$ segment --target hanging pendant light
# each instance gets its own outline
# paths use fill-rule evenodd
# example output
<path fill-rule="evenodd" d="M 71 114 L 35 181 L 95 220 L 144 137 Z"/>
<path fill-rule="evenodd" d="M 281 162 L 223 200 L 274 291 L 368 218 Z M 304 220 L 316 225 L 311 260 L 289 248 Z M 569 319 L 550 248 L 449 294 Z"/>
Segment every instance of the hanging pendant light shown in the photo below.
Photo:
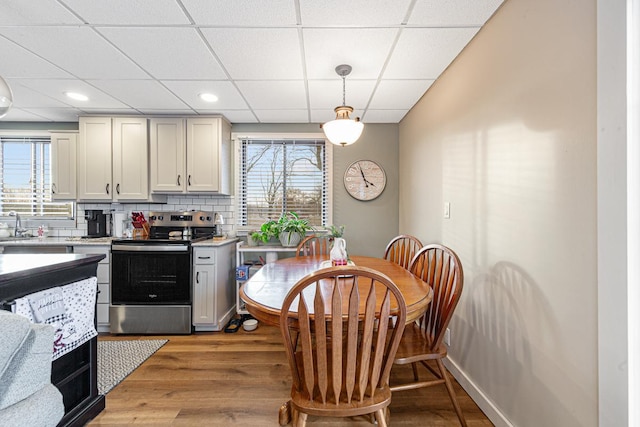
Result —
<path fill-rule="evenodd" d="M 343 83 L 343 105 L 335 108 L 336 118 L 320 126 L 331 143 L 344 146 L 352 144 L 357 141 L 362 133 L 364 125 L 361 123 L 359 118 L 350 119 L 349 115 L 353 112 L 353 108 L 346 105 L 345 98 L 345 77 L 350 74 L 352 67 L 349 65 L 343 64 L 336 67 L 335 72 L 342 77 Z"/>
<path fill-rule="evenodd" d="M 0 119 L 6 115 L 13 103 L 13 97 L 12 92 L 9 86 L 4 79 L 0 76 Z"/>

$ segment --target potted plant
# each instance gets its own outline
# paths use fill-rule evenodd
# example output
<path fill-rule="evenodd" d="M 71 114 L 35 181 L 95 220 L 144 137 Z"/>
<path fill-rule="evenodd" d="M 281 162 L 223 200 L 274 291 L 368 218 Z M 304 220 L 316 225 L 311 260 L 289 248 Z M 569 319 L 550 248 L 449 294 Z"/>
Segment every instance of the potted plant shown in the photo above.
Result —
<path fill-rule="evenodd" d="M 343 225 L 338 226 L 332 225 L 324 227 L 326 231 L 327 230 L 329 235 L 333 238 L 339 237 L 343 237 L 344 231 L 345 226 Z"/>
<path fill-rule="evenodd" d="M 265 245 L 271 243 L 278 243 L 272 241 L 278 238 L 279 232 L 278 222 L 274 220 L 268 220 L 262 224 L 260 230 L 251 232 L 250 231 L 248 239 L 250 244 L 254 243 L 253 244 L 257 245 L 261 243 Z"/>
<path fill-rule="evenodd" d="M 306 234 L 306 232 L 312 229 L 307 219 L 301 219 L 297 213 L 293 212 L 287 212 L 280 217 L 277 223 L 278 230 L 279 232 L 278 237 L 283 247 L 293 247 L 297 246 Z"/>

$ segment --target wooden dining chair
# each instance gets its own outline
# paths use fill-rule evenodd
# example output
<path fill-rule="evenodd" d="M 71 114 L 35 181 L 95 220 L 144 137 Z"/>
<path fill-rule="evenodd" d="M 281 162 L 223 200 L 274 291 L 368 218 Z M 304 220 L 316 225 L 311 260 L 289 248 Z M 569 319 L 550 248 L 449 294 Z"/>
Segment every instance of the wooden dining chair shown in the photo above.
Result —
<path fill-rule="evenodd" d="M 306 426 L 307 415 L 334 417 L 348 417 L 375 413 L 375 418 L 380 426 L 386 426 L 385 412 L 391 400 L 389 385 L 390 370 L 406 322 L 406 307 L 403 296 L 391 279 L 375 270 L 364 267 L 350 266 L 341 266 L 318 270 L 299 280 L 286 296 L 281 310 L 280 327 L 293 379 L 290 404 L 293 426 Z"/>
<path fill-rule="evenodd" d="M 418 388 L 441 384 L 445 384 L 448 393 L 461 424 L 467 426 L 455 394 L 452 383 L 441 359 L 447 356 L 447 349 L 443 342 L 444 335 L 459 299 L 463 288 L 463 271 L 461 263 L 458 257 L 451 249 L 439 244 L 430 244 L 419 250 L 412 260 L 409 269 L 414 274 L 429 284 L 433 290 L 433 298 L 426 313 L 418 321 L 406 327 L 393 365 L 411 364 L 413 369 L 414 381 L 410 383 L 390 386 L 392 391 L 398 391 Z M 424 381 L 420 381 L 418 374 L 418 363 L 424 366 L 434 375 L 435 379 Z M 433 361 L 435 368 L 427 361 Z"/>
<path fill-rule="evenodd" d="M 411 261 L 414 256 L 423 245 L 418 238 L 410 235 L 400 235 L 395 237 L 390 241 L 385 250 L 384 256 L 383 258 L 396 263 L 408 270 Z"/>
<path fill-rule="evenodd" d="M 298 246 L 296 252 L 296 256 L 329 255 L 331 248 L 331 236 L 321 235 L 312 235 L 305 238 Z"/>

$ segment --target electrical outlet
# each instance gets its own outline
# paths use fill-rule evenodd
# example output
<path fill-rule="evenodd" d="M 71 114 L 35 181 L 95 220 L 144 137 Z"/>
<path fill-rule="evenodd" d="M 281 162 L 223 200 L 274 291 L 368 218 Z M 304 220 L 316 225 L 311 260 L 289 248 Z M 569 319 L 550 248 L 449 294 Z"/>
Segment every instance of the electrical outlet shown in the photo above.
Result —
<path fill-rule="evenodd" d="M 444 341 L 445 345 L 450 346 L 451 344 L 451 332 L 449 328 L 447 328 L 445 332 L 444 339 Z"/>
<path fill-rule="evenodd" d="M 443 215 L 445 219 L 449 219 L 450 217 L 450 203 L 448 202 L 444 202 L 444 210 Z"/>

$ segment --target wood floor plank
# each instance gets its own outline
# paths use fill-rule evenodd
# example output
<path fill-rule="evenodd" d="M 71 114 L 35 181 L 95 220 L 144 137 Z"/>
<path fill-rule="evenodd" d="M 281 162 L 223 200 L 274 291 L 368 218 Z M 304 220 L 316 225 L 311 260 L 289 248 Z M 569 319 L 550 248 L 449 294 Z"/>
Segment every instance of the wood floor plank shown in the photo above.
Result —
<path fill-rule="evenodd" d="M 291 377 L 278 328 L 261 325 L 255 332 L 240 331 L 230 334 L 212 332 L 175 336 L 123 336 L 101 335 L 98 340 L 169 339 L 167 343 L 122 382 L 107 394 L 105 410 L 87 425 L 91 426 L 114 427 L 140 424 L 158 426 L 278 426 L 277 417 L 279 407 L 290 395 Z M 394 393 L 390 409 L 392 426 L 459 426 L 458 420 L 443 385 L 429 388 Z M 493 425 L 454 379 L 454 386 L 468 426 L 489 426 Z M 343 419 L 309 417 L 308 426 L 355 427 L 372 425 L 366 417 Z M 412 375 L 410 368 L 392 371 L 392 380 L 400 380 Z"/>

